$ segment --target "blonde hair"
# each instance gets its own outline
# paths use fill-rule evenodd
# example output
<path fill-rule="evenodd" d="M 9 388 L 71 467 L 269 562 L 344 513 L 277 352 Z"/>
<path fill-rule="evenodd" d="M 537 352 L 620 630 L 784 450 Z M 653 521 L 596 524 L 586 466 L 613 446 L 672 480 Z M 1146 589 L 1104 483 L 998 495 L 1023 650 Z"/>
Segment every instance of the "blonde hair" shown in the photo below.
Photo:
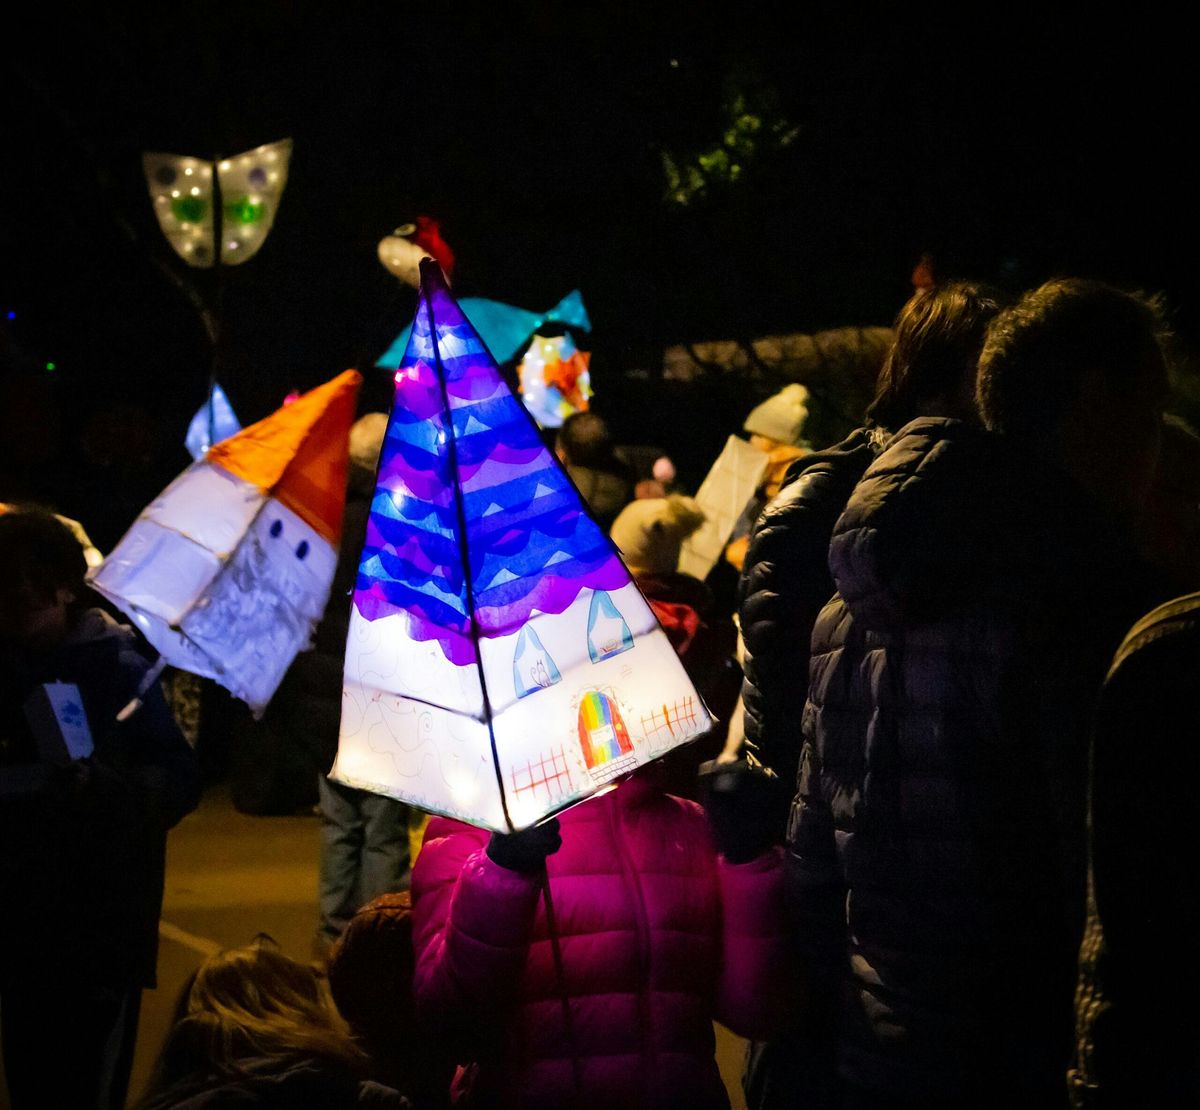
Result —
<path fill-rule="evenodd" d="M 261 934 L 250 945 L 217 953 L 201 965 L 184 995 L 159 1068 L 159 1084 L 171 1084 L 201 1073 L 239 1074 L 248 1061 L 274 1060 L 284 1062 L 315 1057 L 358 1073 L 366 1060 L 324 992 L 314 970 L 284 955 L 271 937 Z"/>

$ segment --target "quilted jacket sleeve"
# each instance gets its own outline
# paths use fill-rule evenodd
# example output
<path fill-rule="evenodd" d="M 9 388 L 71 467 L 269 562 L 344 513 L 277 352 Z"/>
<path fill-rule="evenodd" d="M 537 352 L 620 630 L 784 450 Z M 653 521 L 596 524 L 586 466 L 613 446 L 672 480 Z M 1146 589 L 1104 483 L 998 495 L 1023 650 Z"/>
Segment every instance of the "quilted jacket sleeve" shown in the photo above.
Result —
<path fill-rule="evenodd" d="M 722 962 L 714 1018 L 735 1032 L 750 1039 L 765 1040 L 778 1031 L 793 1002 L 793 978 L 784 918 L 783 887 L 783 849 L 777 846 L 755 859 L 743 864 L 731 864 L 718 856 L 718 874 L 722 911 Z"/>
<path fill-rule="evenodd" d="M 414 992 L 418 1012 L 424 1020 L 462 1031 L 481 1032 L 503 1015 L 517 997 L 533 931 L 539 894 L 538 878 L 501 868 L 486 855 L 487 832 L 448 819 L 433 819 L 427 830 L 424 846 L 412 871 L 415 960 Z"/>
<path fill-rule="evenodd" d="M 830 650 L 832 644 L 844 642 L 851 626 L 842 600 L 835 597 L 820 614 L 813 642 L 814 654 L 810 669 L 810 699 L 805 707 L 802 726 L 803 739 L 796 795 L 789 818 L 785 900 L 789 931 L 794 939 L 793 950 L 800 964 L 800 988 L 805 997 L 803 1024 L 819 1027 L 830 1021 L 845 968 L 847 936 L 846 913 L 847 885 L 839 847 L 836 823 L 825 782 L 823 735 L 819 730 L 817 707 L 830 701 L 845 701 L 837 697 L 836 663 L 840 652 Z"/>
<path fill-rule="evenodd" d="M 786 797 L 781 800 L 780 825 L 794 791 L 800 751 L 800 718 L 806 695 L 809 646 L 815 618 L 836 589 L 828 565 L 829 536 L 844 500 L 834 476 L 825 467 L 815 467 L 786 487 L 761 516 L 752 535 L 739 588 L 739 617 L 745 646 L 743 695 L 746 739 L 755 747 L 758 758 L 778 774 Z"/>

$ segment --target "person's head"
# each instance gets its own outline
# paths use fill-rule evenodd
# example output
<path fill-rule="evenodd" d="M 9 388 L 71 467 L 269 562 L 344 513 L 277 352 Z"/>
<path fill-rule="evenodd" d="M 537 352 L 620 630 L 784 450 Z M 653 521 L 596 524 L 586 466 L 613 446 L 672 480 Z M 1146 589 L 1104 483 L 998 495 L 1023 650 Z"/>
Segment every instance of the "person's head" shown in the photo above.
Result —
<path fill-rule="evenodd" d="M 804 430 L 808 415 L 809 390 L 800 383 L 791 383 L 755 407 L 744 420 L 743 428 L 753 445 L 767 453 L 780 446 L 800 447 L 804 445 Z"/>
<path fill-rule="evenodd" d="M 978 283 L 956 281 L 917 291 L 904 306 L 895 321 L 895 339 L 878 376 L 875 396 L 867 410 L 867 423 L 893 432 L 919 416 L 942 416 L 975 420 L 975 379 L 977 363 L 987 327 L 1003 306 L 999 294 Z"/>
<path fill-rule="evenodd" d="M 706 518 L 704 512 L 692 498 L 676 495 L 663 498 L 638 499 L 625 506 L 612 525 L 610 536 L 619 549 L 626 564 L 633 574 L 668 574 L 676 571 L 683 541 L 700 527 Z"/>
<path fill-rule="evenodd" d="M 200 1071 L 228 1074 L 237 1071 L 241 1062 L 268 1060 L 284 1063 L 313 1057 L 355 1070 L 362 1068 L 363 1056 L 331 1005 L 326 1001 L 314 969 L 284 955 L 272 939 L 262 934 L 250 945 L 220 952 L 205 960 L 187 987 L 160 1066 L 161 1080 L 170 1083 Z"/>
<path fill-rule="evenodd" d="M 374 1046 L 387 1045 L 410 1034 L 414 1024 L 412 994 L 414 966 L 412 939 L 412 906 L 409 891 L 382 894 L 356 911 L 332 951 L 327 972 L 331 992 L 339 1010 L 352 1028 Z"/>
<path fill-rule="evenodd" d="M 54 648 L 66 637 L 85 592 L 84 578 L 87 568 L 83 547 L 67 525 L 49 511 L 38 507 L 11 507 L 0 511 L 0 637 L 25 650 L 42 651 Z"/>
<path fill-rule="evenodd" d="M 999 314 L 989 329 L 978 369 L 977 398 L 984 426 L 1026 449 L 1047 454 L 1102 504 L 1123 515 L 1133 514 L 1143 502 L 1152 482 L 1161 436 L 1161 419 L 1170 384 L 1163 347 L 1166 331 L 1158 303 L 1089 279 L 1055 279 L 1025 294 L 1018 303 Z"/>
<path fill-rule="evenodd" d="M 572 414 L 563 423 L 556 436 L 556 454 L 565 465 L 602 468 L 612 462 L 613 448 L 608 428 L 603 419 L 591 410 Z"/>

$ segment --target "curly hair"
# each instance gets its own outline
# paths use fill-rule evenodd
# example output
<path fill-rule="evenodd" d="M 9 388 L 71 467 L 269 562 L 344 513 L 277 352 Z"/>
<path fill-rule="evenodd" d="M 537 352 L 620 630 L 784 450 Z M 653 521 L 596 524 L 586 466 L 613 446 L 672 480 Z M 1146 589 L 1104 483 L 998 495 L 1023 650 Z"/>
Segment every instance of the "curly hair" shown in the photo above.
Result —
<path fill-rule="evenodd" d="M 982 284 L 955 280 L 917 293 L 904 305 L 895 322 L 895 338 L 877 378 L 876 393 L 866 412 L 867 424 L 894 432 L 917 416 L 922 402 L 957 395 L 964 380 L 974 372 L 988 324 L 1002 308 L 1001 294 Z"/>
<path fill-rule="evenodd" d="M 1120 290 L 1096 280 L 1054 279 L 1029 292 L 992 322 L 981 354 L 977 382 L 977 400 L 985 425 L 993 431 L 1025 438 L 1041 437 L 1051 430 L 1077 399 L 1086 370 L 1101 369 L 1116 391 L 1136 389 L 1139 370 L 1148 357 L 1163 356 L 1169 337 L 1159 298 Z"/>

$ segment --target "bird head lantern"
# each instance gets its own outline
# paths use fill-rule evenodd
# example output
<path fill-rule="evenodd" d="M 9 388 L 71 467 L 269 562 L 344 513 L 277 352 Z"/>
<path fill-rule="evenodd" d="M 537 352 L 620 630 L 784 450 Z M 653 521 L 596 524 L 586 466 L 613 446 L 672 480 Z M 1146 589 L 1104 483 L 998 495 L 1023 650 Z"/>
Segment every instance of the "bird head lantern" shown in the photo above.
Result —
<path fill-rule="evenodd" d="M 217 681 L 260 714 L 272 697 L 296 653 L 306 647 L 328 601 L 340 538 L 348 465 L 348 444 L 360 376 L 349 370 L 282 409 L 213 446 L 142 512 L 109 556 L 88 575 L 90 584 L 128 615 L 168 664 Z"/>
<path fill-rule="evenodd" d="M 479 336 L 450 294 L 436 266 L 426 262 L 410 339 L 399 369 L 354 596 L 346 653 L 341 730 L 333 779 L 505 833 L 534 824 L 706 731 L 712 722 L 662 629 L 603 530 L 588 514 L 579 494 L 506 384 Z"/>
<path fill-rule="evenodd" d="M 452 280 L 455 266 L 455 254 L 441 234 L 440 221 L 433 217 L 422 215 L 415 222 L 402 225 L 379 242 L 377 253 L 380 261 L 393 275 L 414 288 L 420 286 L 420 262 L 426 258 L 433 258 L 438 264 L 447 280 Z"/>
<path fill-rule="evenodd" d="M 237 266 L 249 260 L 261 247 L 271 229 L 286 182 L 292 146 L 290 138 L 214 161 L 163 153 L 144 153 L 143 167 L 160 228 L 174 250 L 189 266 L 212 269 L 219 259 L 222 266 Z M 220 211 L 215 203 L 219 193 Z"/>

